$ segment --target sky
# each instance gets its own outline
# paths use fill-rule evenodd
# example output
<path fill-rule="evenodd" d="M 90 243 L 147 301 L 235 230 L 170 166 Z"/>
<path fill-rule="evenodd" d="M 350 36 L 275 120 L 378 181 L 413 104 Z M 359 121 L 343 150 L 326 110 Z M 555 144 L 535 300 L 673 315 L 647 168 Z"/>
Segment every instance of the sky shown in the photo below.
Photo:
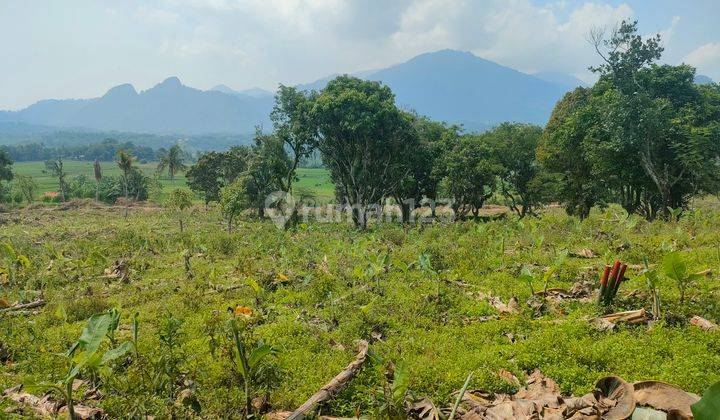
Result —
<path fill-rule="evenodd" d="M 586 67 L 598 63 L 586 36 L 593 27 L 611 28 L 623 19 L 637 19 L 642 35 L 662 34 L 665 51 L 662 61 L 672 64 L 685 63 L 698 67 L 698 72 L 720 82 L 720 0 L 573 1 L 489 0 L 67 0 L 0 0 L 0 109 L 20 109 L 44 98 L 96 98 L 115 85 L 131 83 L 139 90 L 147 89 L 170 76 L 178 76 L 185 85 L 207 90 L 221 83 L 238 90 L 254 87 L 275 90 L 278 83 L 291 84 L 310 82 L 329 75 L 381 68 L 410 59 L 420 53 L 449 48 L 471 52 L 482 57 L 525 72 L 548 71 L 566 72 L 590 83 L 593 79 Z"/>

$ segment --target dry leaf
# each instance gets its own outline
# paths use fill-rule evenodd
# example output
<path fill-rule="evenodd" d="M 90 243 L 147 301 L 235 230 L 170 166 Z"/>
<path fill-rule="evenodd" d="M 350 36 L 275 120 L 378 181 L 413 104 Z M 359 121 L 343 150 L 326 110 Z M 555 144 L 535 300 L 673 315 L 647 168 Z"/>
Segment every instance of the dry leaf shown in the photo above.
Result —
<path fill-rule="evenodd" d="M 679 414 L 688 418 L 692 418 L 691 405 L 700 400 L 699 396 L 688 393 L 672 385 L 658 381 L 642 381 L 633 384 L 634 392 L 634 397 L 638 405 L 649 406 L 653 408 L 667 412 L 674 410 Z"/>
<path fill-rule="evenodd" d="M 599 380 L 595 388 L 594 395 L 598 403 L 597 407 L 604 413 L 602 418 L 609 420 L 624 420 L 631 416 L 635 408 L 634 392 L 633 387 L 621 378 L 614 376 L 609 376 Z"/>
<path fill-rule="evenodd" d="M 498 375 L 504 380 L 510 384 L 514 385 L 518 387 L 521 385 L 521 384 L 519 380 L 514 374 L 507 370 L 502 368 L 498 371 Z"/>
<path fill-rule="evenodd" d="M 251 308 L 244 306 L 239 305 L 235 308 L 234 312 L 235 316 L 241 316 L 247 318 L 251 318 L 253 315 L 253 311 Z"/>
<path fill-rule="evenodd" d="M 575 257 L 582 258 L 594 258 L 598 255 L 595 252 L 588 248 L 583 248 L 578 251 L 570 253 L 570 255 Z"/>
<path fill-rule="evenodd" d="M 714 330 L 718 328 L 718 325 L 708 320 L 698 316 L 693 316 L 690 321 L 691 324 L 696 326 L 700 328 L 705 331 L 710 331 Z"/>

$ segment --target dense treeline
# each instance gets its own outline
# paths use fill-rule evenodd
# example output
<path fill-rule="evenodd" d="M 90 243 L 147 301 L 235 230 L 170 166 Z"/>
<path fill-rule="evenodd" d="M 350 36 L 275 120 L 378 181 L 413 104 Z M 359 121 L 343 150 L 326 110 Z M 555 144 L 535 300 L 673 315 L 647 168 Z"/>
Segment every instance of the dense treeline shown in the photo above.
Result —
<path fill-rule="evenodd" d="M 690 198 L 699 194 L 716 193 L 719 187 L 720 127 L 720 85 L 694 85 L 695 69 L 685 65 L 675 66 L 654 64 L 663 54 L 659 36 L 644 40 L 636 32 L 636 23 L 623 22 L 608 40 L 596 33 L 593 40 L 604 64 L 591 69 L 600 75 L 599 81 L 591 88 L 579 88 L 569 93 L 557 104 L 544 132 L 538 153 L 541 163 L 561 176 L 561 198 L 569 212 L 586 217 L 593 206 L 613 202 L 621 204 L 629 213 L 638 213 L 650 219 L 660 216 L 666 218 L 686 207 Z"/>
<path fill-rule="evenodd" d="M 20 144 L 14 145 L 0 146 L 0 148 L 5 149 L 12 159 L 17 162 L 38 161 L 43 161 L 60 157 L 65 159 L 80 160 L 89 160 L 112 161 L 120 150 L 125 150 L 131 153 L 140 161 L 152 161 L 157 160 L 157 152 L 150 147 L 137 145 L 132 142 L 122 142 L 112 139 L 106 139 L 99 143 L 87 144 L 83 144 L 71 146 L 49 147 L 41 143 Z"/>
<path fill-rule="evenodd" d="M 398 206 L 404 222 L 410 221 L 414 210 L 427 204 L 434 215 L 436 203 L 451 208 L 456 218 L 478 215 L 488 199 L 503 200 L 520 218 L 534 213 L 549 202 L 562 202 L 570 214 L 587 217 L 592 207 L 618 203 L 630 213 L 637 213 L 649 219 L 677 217 L 693 196 L 720 191 L 720 85 L 694 85 L 695 70 L 691 66 L 656 65 L 663 51 L 659 35 L 645 40 L 637 34 L 636 22 L 624 22 L 607 38 L 601 33 L 593 33 L 595 48 L 604 64 L 590 69 L 600 76 L 594 87 L 574 89 L 558 102 L 545 128 L 524 124 L 506 123 L 480 134 L 463 133 L 461 129 L 398 109 L 392 90 L 380 83 L 343 75 L 329 82 L 321 92 L 307 92 L 281 85 L 270 118 L 274 126 L 271 134 L 258 130 L 251 145 L 235 146 L 227 151 L 205 153 L 188 169 L 183 162 L 187 160 L 179 146 L 157 152 L 160 170 L 167 170 L 171 180 L 176 172 L 187 170 L 188 186 L 207 203 L 219 202 L 230 228 L 240 212 L 250 209 L 262 217 L 269 206 L 284 216 L 285 227 L 297 223 L 305 192 L 292 190 L 299 164 L 321 159 L 335 187 L 335 202 L 347 210 L 357 228 L 364 229 L 370 219 L 381 216 L 388 203 Z M 108 142 L 98 146 L 97 159 L 124 153 L 141 157 L 146 149 Z M 118 183 L 125 189 L 131 184 L 128 171 Z M 3 176 L 8 180 L 13 174 L 7 170 Z M 124 192 L 124 197 L 142 197 Z M 1 158 L 10 161 L 6 152 Z"/>
<path fill-rule="evenodd" d="M 185 135 L 164 135 L 140 133 L 74 130 L 40 126 L 35 126 L 19 123 L 0 123 L 0 144 L 6 145 L 35 144 L 42 144 L 49 148 L 70 148 L 101 143 L 107 139 L 116 139 L 122 143 L 128 142 L 157 150 L 163 148 L 167 149 L 181 141 L 185 149 L 196 151 L 219 150 L 227 149 L 238 144 L 250 144 L 252 134 L 223 134 Z"/>
<path fill-rule="evenodd" d="M 388 86 L 347 76 L 338 77 L 319 92 L 301 92 L 286 86 L 279 90 L 271 117 L 276 131 L 270 135 L 257 135 L 254 146 L 242 150 L 239 164 L 212 172 L 210 167 L 224 168 L 230 156 L 201 159 L 202 166 L 190 171 L 191 186 L 208 200 L 220 200 L 230 219 L 242 208 L 257 208 L 261 216 L 260 200 L 273 190 L 291 197 L 296 164 L 318 150 L 335 186 L 336 201 L 349 207 L 355 226 L 364 229 L 370 216 L 379 215 L 390 197 L 399 207 L 406 222 L 414 210 L 426 200 L 447 202 L 456 216 L 477 215 L 487 200 L 495 195 L 504 197 L 509 207 L 523 217 L 549 201 L 564 202 L 569 213 L 585 218 L 593 206 L 619 202 L 628 212 L 651 218 L 677 216 L 694 195 L 719 192 L 720 180 L 720 85 L 694 85 L 695 70 L 688 66 L 656 65 L 663 52 L 659 35 L 644 40 L 637 32 L 637 22 L 624 22 L 607 38 L 600 32 L 593 33 L 594 46 L 603 63 L 590 69 L 599 74 L 599 81 L 591 88 L 579 88 L 569 93 L 558 103 L 545 129 L 521 124 L 506 123 L 481 135 L 463 134 L 457 129 L 397 109 L 393 95 Z M 292 223 L 297 206 L 285 199 L 275 202 Z M 201 179 L 193 174 L 216 174 Z"/>

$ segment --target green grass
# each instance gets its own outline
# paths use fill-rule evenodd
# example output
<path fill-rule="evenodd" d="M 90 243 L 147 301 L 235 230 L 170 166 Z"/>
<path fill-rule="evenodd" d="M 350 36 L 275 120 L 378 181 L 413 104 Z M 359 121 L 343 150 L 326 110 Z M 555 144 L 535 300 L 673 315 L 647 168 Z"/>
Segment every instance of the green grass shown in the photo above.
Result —
<path fill-rule="evenodd" d="M 717 322 L 720 317 L 720 291 L 717 270 L 720 266 L 720 205 L 708 199 L 677 223 L 651 222 L 625 217 L 618 208 L 596 211 L 582 223 L 554 209 L 538 218 L 409 226 L 383 224 L 359 233 L 346 224 L 309 222 L 292 231 L 280 231 L 269 221 L 241 220 L 233 234 L 227 234 L 217 210 L 198 206 L 187 215 L 185 232 L 180 234 L 177 221 L 162 210 L 134 207 L 126 221 L 120 208 L 90 205 L 73 208 L 42 206 L 0 214 L 0 243 L 10 243 L 16 251 L 28 257 L 31 264 L 3 285 L 2 294 L 10 302 L 43 294 L 48 303 L 36 313 L 12 317 L 0 314 L 0 336 L 11 358 L 0 366 L 0 385 L 3 389 L 22 383 L 58 380 L 67 372 L 68 364 L 60 355 L 78 336 L 89 314 L 114 306 L 122 312 L 119 340 L 129 339 L 131 318 L 137 311 L 140 322 L 139 359 L 133 356 L 98 375 L 98 385 L 105 398 L 97 402 L 113 419 L 140 412 L 166 418 L 178 407 L 153 382 L 162 375 L 168 353 L 159 340 L 159 329 L 168 314 L 182 321 L 177 367 L 185 379 L 193 381 L 204 417 L 238 417 L 243 391 L 222 348 L 227 345 L 225 324 L 238 304 L 251 307 L 258 315 L 251 334 L 279 350 L 263 376 L 271 379 L 265 388 L 274 409 L 295 409 L 354 358 L 353 341 L 366 338 L 381 364 L 368 363 L 360 375 L 326 408 L 325 413 L 348 416 L 372 412 L 376 389 L 384 383 L 384 364 L 406 362 L 411 375 L 410 388 L 416 395 L 429 397 L 441 406 L 453 402 L 452 392 L 461 388 L 469 371 L 475 372 L 469 388 L 508 392 L 513 387 L 498 376 L 501 368 L 520 376 L 536 367 L 558 382 L 564 393 L 579 395 L 591 390 L 598 379 L 612 373 L 630 381 L 660 379 L 699 394 L 720 378 L 720 332 L 704 332 L 686 322 L 694 314 Z M 538 278 L 563 250 L 575 251 L 587 247 L 598 253 L 596 259 L 568 258 L 548 286 L 567 288 L 580 279 L 596 280 L 600 266 L 617 258 L 632 264 L 657 263 L 671 250 L 681 251 L 692 271 L 713 268 L 716 274 L 691 286 L 687 304 L 679 305 L 677 288 L 665 278 L 659 286 L 668 320 L 649 326 L 620 326 L 616 332 L 597 332 L 586 321 L 602 313 L 594 302 L 567 302 L 552 306 L 538 319 L 524 304 L 531 294 L 526 284 L 517 277 L 522 266 L 529 266 Z M 650 307 L 643 279 L 634 270 L 620 290 L 616 311 Z M 483 321 L 481 317 L 498 314 L 481 295 L 490 293 L 505 301 L 516 295 L 524 308 L 520 313 Z M 103 277 L 104 269 L 120 258 L 131 265 L 129 284 Z M 435 276 L 413 264 L 425 252 L 440 275 Z M 376 255 L 389 254 L 387 267 L 367 275 Z M 183 255 L 189 252 L 193 278 L 186 277 Z M 209 284 L 236 287 L 219 293 Z M 255 281 L 263 287 L 259 292 L 248 285 Z M 0 260 L 0 267 L 10 268 L 7 258 Z M 213 338 L 221 347 L 211 352 Z"/>
<path fill-rule="evenodd" d="M 325 203 L 331 201 L 333 197 L 333 187 L 326 169 L 319 168 L 300 168 L 295 186 L 309 190 L 317 197 L 318 201 Z M 58 181 L 50 174 L 45 172 L 44 162 L 18 162 L 13 165 L 13 169 L 17 174 L 33 176 L 39 187 L 39 194 L 50 191 L 58 191 Z M 78 175 L 86 175 L 89 179 L 93 179 L 93 161 L 64 161 L 64 168 L 68 175 L 68 180 Z M 165 171 L 159 179 L 165 191 L 171 188 L 186 186 L 185 174 L 177 174 L 173 183 Z M 113 176 L 120 176 L 120 170 L 114 162 L 100 162 L 104 175 Z M 157 162 L 137 164 L 146 175 L 153 176 L 157 167 Z"/>

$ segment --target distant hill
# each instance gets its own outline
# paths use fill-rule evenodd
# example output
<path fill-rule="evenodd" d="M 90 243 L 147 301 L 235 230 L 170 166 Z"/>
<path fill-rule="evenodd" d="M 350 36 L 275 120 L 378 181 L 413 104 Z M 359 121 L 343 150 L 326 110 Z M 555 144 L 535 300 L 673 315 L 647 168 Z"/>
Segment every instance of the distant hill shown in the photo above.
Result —
<path fill-rule="evenodd" d="M 694 79 L 694 83 L 699 84 L 710 84 L 715 82 L 709 77 L 704 75 L 698 74 L 697 73 Z"/>
<path fill-rule="evenodd" d="M 215 86 L 210 91 L 216 91 L 231 95 L 237 95 L 246 96 L 258 98 L 274 97 L 274 93 L 261 88 L 256 87 L 239 91 L 237 91 L 223 84 Z"/>
<path fill-rule="evenodd" d="M 2 120 L 67 128 L 80 127 L 89 129 L 161 134 L 251 133 L 257 125 L 269 125 L 268 116 L 274 100 L 271 95 L 252 96 L 239 93 L 230 95 L 217 91 L 204 91 L 185 86 L 175 77 L 170 77 L 152 88 L 138 93 L 130 83 L 114 87 L 100 98 L 81 100 L 53 100 L 41 101 L 21 111 L 4 113 Z"/>
<path fill-rule="evenodd" d="M 406 62 L 383 69 L 355 74 L 365 79 L 380 81 L 389 86 L 395 94 L 398 105 L 408 110 L 413 110 L 434 119 L 463 124 L 468 130 L 483 130 L 504 121 L 512 121 L 544 124 L 548 119 L 553 107 L 565 92 L 575 87 L 570 83 L 559 83 L 538 78 L 478 57 L 470 53 L 451 50 L 442 50 L 436 52 L 419 55 Z M 334 75 L 298 87 L 304 89 L 321 90 Z M 565 81 L 570 80 L 571 76 L 566 76 Z"/>
<path fill-rule="evenodd" d="M 464 125 L 468 130 L 482 130 L 504 121 L 512 121 L 545 124 L 557 99 L 581 82 L 571 76 L 547 72 L 531 75 L 485 60 L 470 53 L 451 50 L 442 50 L 417 56 L 405 62 L 382 69 L 356 73 L 356 76 L 385 83 L 394 91 L 399 106 L 436 119 Z M 240 134 L 252 133 L 257 125 L 270 128 L 269 115 L 273 105 L 273 93 L 259 88 L 237 91 L 222 84 L 206 92 L 183 85 L 177 77 L 170 77 L 152 88 L 138 93 L 131 84 L 117 85 L 100 98 L 60 100 L 43 100 L 20 111 L 0 112 L 0 122 L 57 127 L 65 129 L 79 128 L 92 130 L 162 134 L 196 135 L 209 133 Z M 298 86 L 302 89 L 321 90 L 336 74 L 311 83 Z"/>
<path fill-rule="evenodd" d="M 573 89 L 580 86 L 586 86 L 586 83 L 574 76 L 560 72 L 550 71 L 542 71 L 531 74 L 533 76 L 542 80 L 560 85 L 567 87 L 569 89 Z"/>

